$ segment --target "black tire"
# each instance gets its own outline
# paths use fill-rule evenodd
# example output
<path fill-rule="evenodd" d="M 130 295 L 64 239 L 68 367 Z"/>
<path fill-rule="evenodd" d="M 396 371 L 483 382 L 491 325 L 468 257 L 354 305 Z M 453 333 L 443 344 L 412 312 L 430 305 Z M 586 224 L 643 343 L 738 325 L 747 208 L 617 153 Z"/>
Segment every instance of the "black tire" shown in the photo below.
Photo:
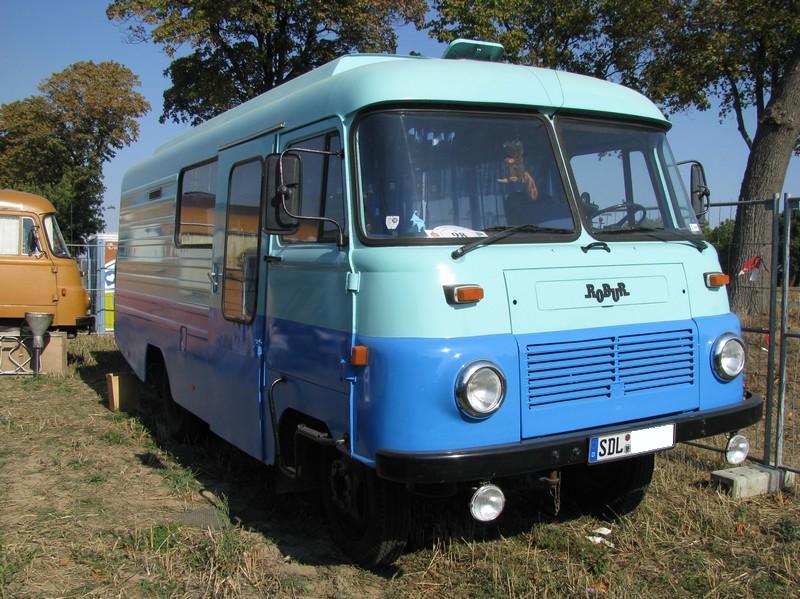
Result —
<path fill-rule="evenodd" d="M 584 511 L 594 514 L 608 520 L 615 520 L 635 510 L 644 498 L 652 478 L 655 462 L 655 454 L 650 454 L 599 465 L 570 467 L 562 472 L 563 492 Z"/>
<path fill-rule="evenodd" d="M 328 522 L 331 536 L 340 549 L 355 562 L 367 568 L 372 568 L 392 563 L 401 555 L 407 544 L 410 527 L 410 515 L 408 493 L 404 487 L 379 478 L 373 470 L 337 451 L 326 451 L 323 456 L 321 474 L 321 496 L 323 509 Z"/>
<path fill-rule="evenodd" d="M 155 421 L 157 434 L 163 439 L 171 438 L 176 441 L 196 440 L 203 437 L 207 431 L 207 425 L 173 400 L 168 374 L 162 355 L 159 353 L 147 361 L 147 381 L 155 400 L 151 405 L 152 416 Z"/>

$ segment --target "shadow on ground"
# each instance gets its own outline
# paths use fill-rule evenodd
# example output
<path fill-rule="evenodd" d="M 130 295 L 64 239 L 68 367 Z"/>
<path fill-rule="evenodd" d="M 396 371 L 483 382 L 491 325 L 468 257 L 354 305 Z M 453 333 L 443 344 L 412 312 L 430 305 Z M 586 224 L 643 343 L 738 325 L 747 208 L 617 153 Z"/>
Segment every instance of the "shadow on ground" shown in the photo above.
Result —
<path fill-rule="evenodd" d="M 211 433 L 198 420 L 188 434 L 174 435 L 164 424 L 163 410 L 157 409 L 158 400 L 150 388 L 137 380 L 118 350 L 91 351 L 93 360 L 77 359 L 75 365 L 78 376 L 100 396 L 105 405 L 107 398 L 106 373 L 131 374 L 132 392 L 137 394 L 138 409 L 136 414 L 161 450 L 169 454 L 179 466 L 189 471 L 201 487 L 200 494 L 217 513 L 227 513 L 231 523 L 262 534 L 294 561 L 309 565 L 336 565 L 350 562 L 329 539 L 317 492 L 278 494 L 278 472 L 244 453 Z M 487 541 L 527 532 L 539 523 L 555 521 L 551 492 L 528 484 L 535 481 L 500 481 L 507 496 L 507 507 L 498 522 L 486 525 L 475 522 L 469 515 L 469 488 L 447 499 L 415 497 L 411 503 L 415 520 L 408 551 L 423 549 L 454 539 L 469 541 Z M 186 519 L 192 525 L 218 527 L 220 523 L 213 510 L 201 510 Z M 135 455 L 144 466 L 164 471 L 167 467 L 157 453 L 141 450 Z M 573 505 L 563 505 L 557 520 L 571 519 L 581 515 Z M 394 566 L 375 570 L 376 575 L 390 578 L 400 573 Z"/>

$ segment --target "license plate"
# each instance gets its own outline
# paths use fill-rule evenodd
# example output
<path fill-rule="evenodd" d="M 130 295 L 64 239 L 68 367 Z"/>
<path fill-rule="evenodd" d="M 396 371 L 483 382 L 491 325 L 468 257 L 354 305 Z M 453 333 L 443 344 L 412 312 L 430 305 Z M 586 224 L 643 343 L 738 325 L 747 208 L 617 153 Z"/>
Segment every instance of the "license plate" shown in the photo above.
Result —
<path fill-rule="evenodd" d="M 656 427 L 628 431 L 601 436 L 591 437 L 589 447 L 589 464 L 613 460 L 673 447 L 674 443 L 674 423 Z"/>

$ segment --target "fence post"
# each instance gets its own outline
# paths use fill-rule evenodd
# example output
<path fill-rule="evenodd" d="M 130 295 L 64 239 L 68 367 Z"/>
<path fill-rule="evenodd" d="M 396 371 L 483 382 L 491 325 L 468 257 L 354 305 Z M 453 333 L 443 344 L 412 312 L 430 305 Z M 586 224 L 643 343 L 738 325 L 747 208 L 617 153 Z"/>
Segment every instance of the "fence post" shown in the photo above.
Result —
<path fill-rule="evenodd" d="M 784 196 L 783 206 L 784 224 L 782 233 L 783 249 L 782 262 L 783 266 L 781 298 L 780 345 L 779 384 L 777 410 L 775 460 L 775 465 L 779 468 L 783 466 L 784 422 L 784 413 L 786 392 L 787 361 L 789 318 L 789 291 L 791 256 L 791 227 L 793 204 L 787 192 Z"/>
<path fill-rule="evenodd" d="M 775 344 L 777 328 L 777 284 L 778 280 L 777 269 L 779 258 L 779 245 L 780 225 L 779 221 L 780 207 L 780 192 L 773 196 L 771 208 L 773 213 L 771 247 L 771 261 L 769 307 L 769 346 L 767 376 L 765 429 L 764 438 L 764 454 L 763 463 L 767 466 L 774 465 L 772 461 L 772 436 L 774 395 L 775 357 Z"/>

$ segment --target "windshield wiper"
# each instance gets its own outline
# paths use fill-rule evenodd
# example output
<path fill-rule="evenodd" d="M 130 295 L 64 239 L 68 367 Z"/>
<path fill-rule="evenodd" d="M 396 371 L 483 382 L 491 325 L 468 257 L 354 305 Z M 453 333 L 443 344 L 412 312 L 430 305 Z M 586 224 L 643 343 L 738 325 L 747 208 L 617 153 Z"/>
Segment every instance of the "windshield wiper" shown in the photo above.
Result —
<path fill-rule="evenodd" d="M 639 226 L 621 229 L 607 230 L 596 231 L 606 235 L 614 235 L 626 233 L 636 233 L 641 232 L 662 241 L 675 241 L 674 237 L 678 238 L 677 240 L 685 241 L 689 243 L 702 253 L 707 247 L 707 243 L 704 241 L 691 236 L 682 231 L 674 229 L 670 229 L 668 235 L 659 235 L 660 232 L 667 232 L 668 229 L 643 226 Z"/>
<path fill-rule="evenodd" d="M 513 226 L 501 226 L 489 227 L 483 230 L 494 234 L 477 239 L 466 244 L 453 251 L 450 256 L 454 259 L 457 259 L 469 252 L 479 247 L 492 244 L 518 232 L 553 233 L 562 234 L 571 233 L 572 231 L 567 229 L 551 227 L 547 227 L 531 224 L 524 224 Z"/>

